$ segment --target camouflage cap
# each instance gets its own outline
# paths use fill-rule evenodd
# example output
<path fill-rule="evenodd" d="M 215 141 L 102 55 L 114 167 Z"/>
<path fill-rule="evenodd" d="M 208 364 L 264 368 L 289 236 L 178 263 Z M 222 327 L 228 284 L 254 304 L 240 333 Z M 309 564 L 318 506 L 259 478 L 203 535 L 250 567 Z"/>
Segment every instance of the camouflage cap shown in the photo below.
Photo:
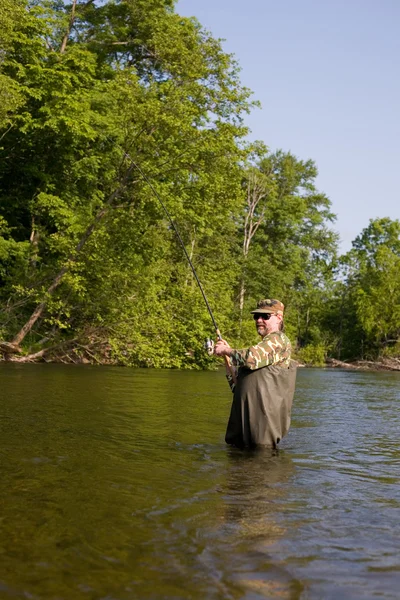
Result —
<path fill-rule="evenodd" d="M 257 304 L 257 308 L 251 312 L 252 314 L 257 313 L 270 313 L 283 315 L 284 307 L 283 303 L 276 299 L 262 299 Z"/>

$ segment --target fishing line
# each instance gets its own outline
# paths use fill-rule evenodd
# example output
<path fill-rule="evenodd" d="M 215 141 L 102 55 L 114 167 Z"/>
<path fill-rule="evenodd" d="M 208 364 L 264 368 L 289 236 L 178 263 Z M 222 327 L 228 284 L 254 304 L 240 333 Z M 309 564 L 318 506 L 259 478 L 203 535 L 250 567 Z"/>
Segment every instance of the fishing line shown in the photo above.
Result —
<path fill-rule="evenodd" d="M 218 340 L 222 340 L 222 337 L 207 298 L 202 285 L 198 277 L 191 259 L 177 227 L 174 222 L 161 197 L 150 180 L 139 165 L 125 152 L 125 156 L 138 171 L 142 178 L 146 182 L 156 198 L 157 198 L 165 213 L 176 235 L 183 250 L 202 295 L 213 324 Z M 224 362 L 231 375 L 233 383 L 236 383 L 236 374 L 234 369 L 228 356 L 224 356 Z M 206 345 L 206 349 L 209 354 L 213 354 L 214 346 L 213 341 L 207 338 Z"/>
<path fill-rule="evenodd" d="M 178 229 L 166 207 L 160 195 L 155 188 L 150 180 L 138 164 L 134 162 L 130 156 L 126 154 L 127 157 L 138 171 L 153 193 L 160 203 L 175 233 L 184 252 L 186 258 L 190 266 L 196 281 L 201 292 L 214 327 L 218 337 L 218 339 L 222 339 L 219 329 L 213 314 L 207 298 L 202 285 L 199 279 L 193 264 Z"/>

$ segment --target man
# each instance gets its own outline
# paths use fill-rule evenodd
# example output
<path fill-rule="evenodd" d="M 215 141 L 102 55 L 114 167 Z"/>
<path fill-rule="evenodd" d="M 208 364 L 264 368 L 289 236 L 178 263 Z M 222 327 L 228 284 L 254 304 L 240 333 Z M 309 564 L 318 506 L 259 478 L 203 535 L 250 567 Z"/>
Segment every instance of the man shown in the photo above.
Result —
<path fill-rule="evenodd" d="M 220 340 L 216 343 L 214 351 L 217 356 L 227 356 L 232 366 L 237 369 L 237 381 L 234 385 L 232 376 L 227 374 L 229 383 L 234 394 L 232 406 L 225 439 L 227 443 L 241 448 L 245 447 L 266 446 L 275 448 L 282 438 L 289 430 L 296 375 L 296 365 L 291 359 L 291 343 L 283 331 L 283 319 L 284 305 L 279 300 L 266 299 L 260 301 L 252 312 L 258 333 L 262 339 L 259 343 L 246 349 L 237 350 L 231 348 L 225 340 Z"/>

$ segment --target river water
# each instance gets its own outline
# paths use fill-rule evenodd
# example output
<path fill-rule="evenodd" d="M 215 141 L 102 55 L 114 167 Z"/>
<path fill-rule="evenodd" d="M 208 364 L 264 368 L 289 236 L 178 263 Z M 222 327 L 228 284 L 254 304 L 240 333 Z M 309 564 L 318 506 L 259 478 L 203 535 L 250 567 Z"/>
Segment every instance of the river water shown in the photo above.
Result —
<path fill-rule="evenodd" d="M 1 486 L 0 533 L 0 599 L 57 600 L 215 600 L 400 598 L 400 373 L 366 373 L 308 369 L 299 369 L 291 430 L 278 451 L 244 452 L 226 447 L 223 439 L 232 396 L 221 372 L 190 372 L 88 367 L 1 364 L 0 368 Z"/>

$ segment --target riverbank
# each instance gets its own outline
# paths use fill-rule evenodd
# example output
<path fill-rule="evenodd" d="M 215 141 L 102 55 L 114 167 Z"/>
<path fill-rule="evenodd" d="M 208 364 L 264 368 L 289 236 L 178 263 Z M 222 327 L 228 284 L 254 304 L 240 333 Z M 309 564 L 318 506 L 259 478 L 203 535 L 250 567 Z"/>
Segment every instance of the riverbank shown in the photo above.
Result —
<path fill-rule="evenodd" d="M 361 360 L 346 362 L 331 358 L 326 360 L 326 367 L 366 371 L 400 371 L 400 358 L 396 357 L 390 358 L 383 358 L 375 361 Z"/>
<path fill-rule="evenodd" d="M 58 364 L 71 364 L 109 366 L 124 366 L 120 361 L 113 359 L 108 345 L 100 349 L 95 353 L 93 349 L 83 345 L 78 348 L 65 348 L 61 351 L 61 346 L 51 352 L 38 352 L 28 355 L 22 355 L 18 353 L 21 351 L 4 342 L 0 342 L 0 362 L 37 363 L 42 362 Z M 342 369 L 364 371 L 400 371 L 400 357 L 393 357 L 389 358 L 382 358 L 374 361 L 368 360 L 359 360 L 348 362 L 342 361 L 332 358 L 328 358 L 322 368 Z M 297 360 L 298 367 L 303 368 L 317 367 L 315 365 L 303 363 Z"/>

